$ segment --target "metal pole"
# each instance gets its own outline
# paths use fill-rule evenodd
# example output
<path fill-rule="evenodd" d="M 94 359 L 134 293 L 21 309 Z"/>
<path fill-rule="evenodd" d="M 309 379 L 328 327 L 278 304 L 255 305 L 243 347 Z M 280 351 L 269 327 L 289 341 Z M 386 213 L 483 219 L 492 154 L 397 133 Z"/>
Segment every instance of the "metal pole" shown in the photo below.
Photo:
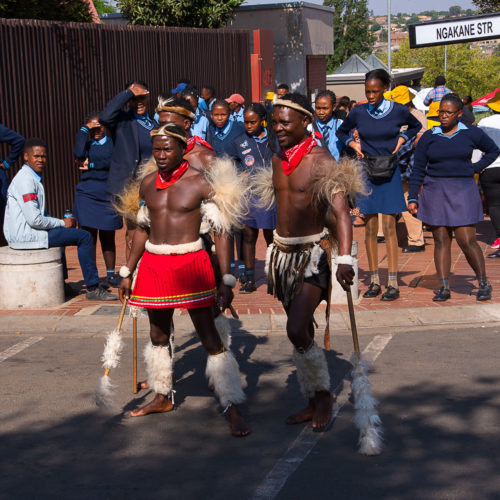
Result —
<path fill-rule="evenodd" d="M 447 69 L 447 45 L 445 45 L 444 60 L 444 75 L 446 79 Z"/>
<path fill-rule="evenodd" d="M 388 34 L 387 32 L 388 38 L 387 36 L 388 46 L 388 65 L 389 73 L 392 77 L 391 58 L 391 0 L 388 0 L 387 3 L 388 14 L 387 19 L 387 28 Z"/>

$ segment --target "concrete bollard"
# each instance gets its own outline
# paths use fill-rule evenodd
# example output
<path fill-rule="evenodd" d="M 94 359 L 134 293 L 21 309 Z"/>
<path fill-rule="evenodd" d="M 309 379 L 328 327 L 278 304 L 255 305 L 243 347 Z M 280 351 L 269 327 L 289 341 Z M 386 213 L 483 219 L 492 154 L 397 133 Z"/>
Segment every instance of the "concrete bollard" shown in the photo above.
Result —
<path fill-rule="evenodd" d="M 0 309 L 32 309 L 56 306 L 64 302 L 64 287 L 63 268 L 61 256 L 61 248 L 57 247 L 37 250 L 15 250 L 8 247 L 0 247 Z"/>
<path fill-rule="evenodd" d="M 337 265 L 335 263 L 335 258 L 337 254 L 337 248 L 332 253 L 332 287 L 331 304 L 347 304 L 346 292 L 341 287 L 336 278 Z M 354 263 L 353 267 L 355 272 L 355 276 L 353 280 L 353 284 L 351 287 L 351 291 L 353 300 L 357 300 L 359 296 L 358 269 L 358 261 L 357 257 L 358 251 L 358 245 L 357 241 L 353 241 L 352 244 L 351 255 L 354 259 Z"/>

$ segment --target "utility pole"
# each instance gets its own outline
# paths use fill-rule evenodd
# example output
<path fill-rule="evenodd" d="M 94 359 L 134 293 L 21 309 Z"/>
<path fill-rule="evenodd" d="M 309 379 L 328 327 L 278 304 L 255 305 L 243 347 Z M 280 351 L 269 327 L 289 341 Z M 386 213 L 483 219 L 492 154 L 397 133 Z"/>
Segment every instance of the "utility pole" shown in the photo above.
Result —
<path fill-rule="evenodd" d="M 444 52 L 444 75 L 446 79 L 447 69 L 447 45 L 445 45 Z"/>
<path fill-rule="evenodd" d="M 389 73 L 392 78 L 391 57 L 391 0 L 387 0 L 387 9 L 388 13 L 387 18 L 387 32 L 388 52 L 388 65 Z"/>

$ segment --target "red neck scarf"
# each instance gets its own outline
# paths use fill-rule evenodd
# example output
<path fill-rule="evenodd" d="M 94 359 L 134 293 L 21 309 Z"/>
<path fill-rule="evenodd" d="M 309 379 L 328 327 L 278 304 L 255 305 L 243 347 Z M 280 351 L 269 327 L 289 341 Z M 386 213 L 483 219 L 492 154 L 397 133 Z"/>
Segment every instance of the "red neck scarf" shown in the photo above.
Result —
<path fill-rule="evenodd" d="M 212 151 L 213 151 L 213 149 L 211 145 L 199 136 L 194 136 L 189 138 L 188 139 L 186 153 L 190 152 L 193 149 L 196 144 L 199 144 L 207 148 Z"/>
<path fill-rule="evenodd" d="M 300 143 L 290 148 L 283 150 L 282 167 L 284 172 L 287 176 L 291 174 L 299 164 L 304 157 L 312 150 L 312 148 L 318 144 L 315 138 L 321 138 L 322 136 L 316 131 L 314 135 L 310 135 L 307 139 Z"/>
<path fill-rule="evenodd" d="M 172 172 L 164 173 L 159 169 L 156 181 L 156 188 L 160 190 L 168 188 L 172 185 L 184 174 L 187 169 L 189 165 L 187 161 L 183 161 L 179 167 Z"/>

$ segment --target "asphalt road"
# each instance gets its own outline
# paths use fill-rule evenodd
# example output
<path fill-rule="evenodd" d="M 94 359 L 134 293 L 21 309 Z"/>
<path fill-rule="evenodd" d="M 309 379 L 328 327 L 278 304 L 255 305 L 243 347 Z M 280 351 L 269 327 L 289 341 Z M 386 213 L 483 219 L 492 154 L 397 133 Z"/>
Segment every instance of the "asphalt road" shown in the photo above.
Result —
<path fill-rule="evenodd" d="M 116 399 L 121 409 L 107 414 L 92 407 L 91 394 L 99 376 L 103 335 L 86 335 L 83 323 L 81 333 L 0 334 L 0 374 L 2 385 L 0 404 L 0 499 L 231 499 L 235 498 L 407 500 L 460 499 L 500 499 L 500 372 L 498 361 L 500 326 L 457 329 L 442 327 L 399 331 L 395 329 L 363 332 L 361 339 L 363 348 L 376 338 L 389 340 L 376 360 L 376 370 L 371 376 L 385 430 L 385 450 L 379 457 L 364 457 L 356 453 L 357 432 L 353 425 L 348 380 L 352 342 L 346 333 L 336 335 L 328 360 L 341 407 L 331 431 L 319 435 L 302 426 L 286 426 L 283 422 L 287 415 L 303 406 L 291 360 L 291 348 L 284 333 L 256 336 L 243 333 L 235 335 L 233 344 L 247 388 L 248 402 L 244 407 L 253 433 L 244 439 L 234 439 L 213 395 L 208 391 L 204 373 L 206 355 L 193 333 L 177 333 L 176 390 L 176 412 L 130 419 L 126 413 L 152 396 L 148 391 L 132 395 L 131 339 L 127 336 L 121 367 L 111 373 L 114 382 L 119 384 Z M 146 338 L 144 332 L 138 342 L 142 347 Z M 139 374 L 145 375 L 142 361 Z"/>

